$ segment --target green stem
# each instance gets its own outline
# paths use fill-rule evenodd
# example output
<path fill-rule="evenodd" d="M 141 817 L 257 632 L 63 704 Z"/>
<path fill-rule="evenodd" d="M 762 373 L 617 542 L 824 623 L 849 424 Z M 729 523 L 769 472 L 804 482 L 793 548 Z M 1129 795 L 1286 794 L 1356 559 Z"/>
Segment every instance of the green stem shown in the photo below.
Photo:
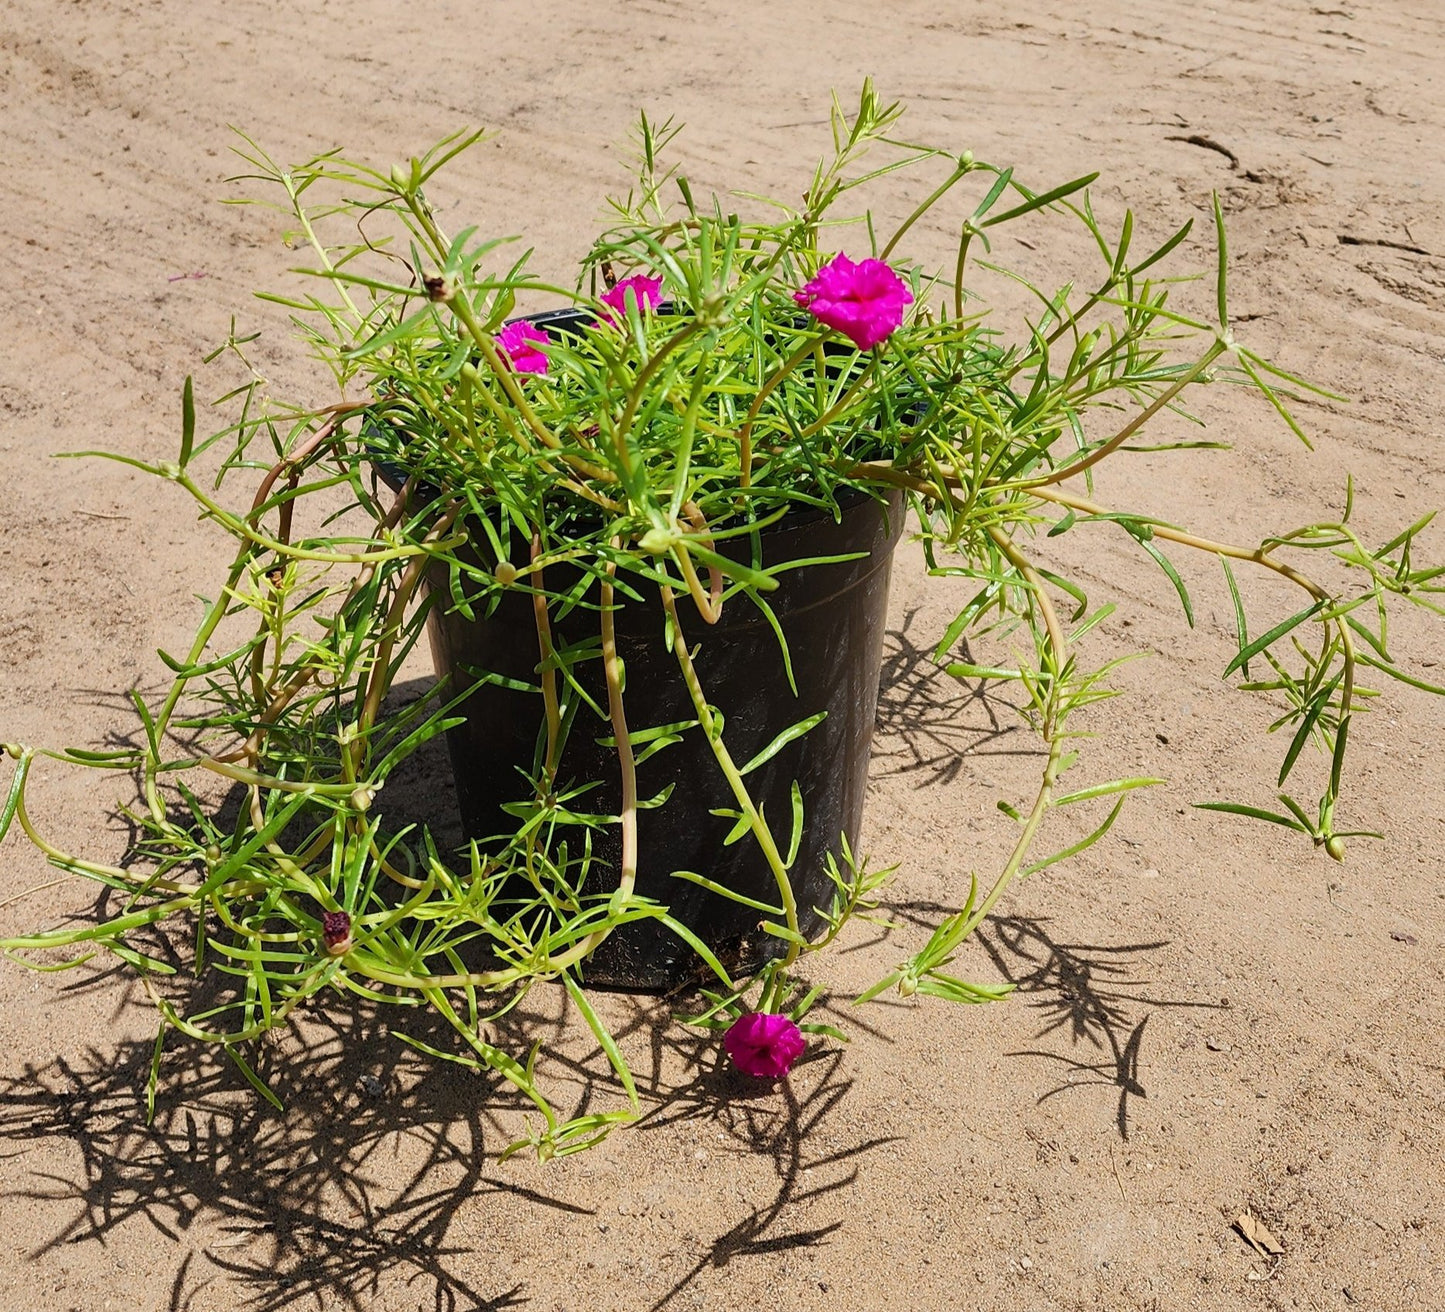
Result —
<path fill-rule="evenodd" d="M 878 258 L 886 261 L 893 250 L 902 238 L 921 217 L 925 214 L 962 178 L 971 170 L 972 166 L 957 165 L 952 174 L 922 202 L 913 211 L 904 221 L 881 251 Z"/>
<path fill-rule="evenodd" d="M 788 929 L 795 935 L 799 934 L 797 905 L 790 877 L 769 827 L 752 800 L 742 776 L 723 742 L 700 683 L 680 625 L 673 593 L 669 587 L 661 586 L 660 594 L 673 629 L 673 649 L 699 721 L 719 766 L 723 773 L 775 878 Z M 781 969 L 786 970 L 795 962 L 801 949 L 797 941 L 790 941 Z"/>
<path fill-rule="evenodd" d="M 1250 549 L 1201 537 L 1166 526 L 1151 525 L 1155 537 L 1208 553 L 1252 563 L 1277 574 L 1295 584 L 1317 601 L 1329 601 L 1334 599 L 1326 589 L 1292 567 L 1275 559 L 1263 548 Z M 1328 621 L 1334 627 L 1340 642 L 1343 665 L 1340 706 L 1342 716 L 1348 717 L 1353 708 L 1357 660 L 1354 638 L 1344 617 L 1340 616 Z M 1109 516 L 1111 511 L 1084 498 L 1056 491 L 1045 491 L 1033 486 L 1029 493 L 1042 499 L 1088 515 Z"/>
<path fill-rule="evenodd" d="M 665 361 L 672 353 L 700 331 L 703 325 L 701 321 L 695 320 L 672 335 L 643 366 L 630 389 L 614 434 L 614 445 L 623 473 L 624 482 L 631 483 L 631 462 L 627 442 L 627 437 L 647 386 Z"/>
<path fill-rule="evenodd" d="M 964 288 L 964 276 L 967 254 L 974 232 L 966 222 L 962 227 L 953 285 L 955 318 L 961 321 L 963 317 Z"/>
<path fill-rule="evenodd" d="M 238 553 L 226 581 L 207 611 L 190 649 L 185 665 L 192 668 L 199 663 L 212 636 L 227 612 L 232 600 L 234 591 L 255 548 L 248 543 Z M 174 680 L 167 697 L 155 719 L 156 747 L 158 751 L 181 695 L 191 679 L 183 674 Z M 147 803 L 154 819 L 159 823 L 165 822 L 165 809 L 158 796 L 157 777 L 159 762 L 152 753 L 147 755 L 144 774 Z"/>
<path fill-rule="evenodd" d="M 542 556 L 540 535 L 534 534 L 531 549 L 533 588 L 532 599 L 539 651 L 539 668 L 547 734 L 547 744 L 543 777 L 544 795 L 550 795 L 553 789 L 561 751 L 561 718 L 557 688 L 557 670 L 549 617 L 544 572 L 538 563 Z"/>
<path fill-rule="evenodd" d="M 870 357 L 862 372 L 848 387 L 838 401 L 816 420 L 799 431 L 798 438 L 805 439 L 814 435 L 830 423 L 851 404 L 863 386 L 870 381 L 875 368 L 880 358 L 879 350 L 875 347 L 870 353 Z"/>
<path fill-rule="evenodd" d="M 768 396 L 819 345 L 826 340 L 826 334 L 807 341 L 781 366 L 766 380 L 751 404 L 739 433 L 740 457 L 740 485 L 745 488 L 749 486 L 752 460 L 752 427 Z"/>
<path fill-rule="evenodd" d="M 616 569 L 615 563 L 609 563 L 600 593 L 602 652 L 608 697 L 609 715 L 619 763 L 621 786 L 620 824 L 621 828 L 621 853 L 617 899 L 629 899 L 634 892 L 638 867 L 637 796 L 635 760 L 626 719 L 623 695 L 623 669 L 616 645 L 613 577 Z M 554 961 L 585 960 L 609 935 L 614 927 L 609 925 L 596 930 Z M 612 545 L 616 548 L 621 545 L 615 538 Z"/>
<path fill-rule="evenodd" d="M 535 436 L 552 450 L 561 450 L 562 443 L 540 420 L 530 406 L 512 370 L 499 356 L 490 336 L 483 330 L 464 291 L 458 288 L 446 303 L 466 330 L 511 402 Z M 432 244 L 434 257 L 441 268 L 447 256 L 448 245 L 438 229 L 426 205 L 414 190 L 403 193 L 403 199 Z M 443 268 L 444 277 L 450 272 Z"/>
<path fill-rule="evenodd" d="M 276 552 L 281 557 L 331 564 L 371 564 L 441 551 L 462 545 L 466 540 L 464 535 L 436 543 L 429 549 L 418 546 L 402 546 L 374 552 L 336 553 L 297 548 L 258 532 L 245 521 L 228 512 L 206 494 L 186 474 L 182 473 L 175 478 L 205 509 L 208 513 L 232 533 L 259 547 Z"/>
<path fill-rule="evenodd" d="M 335 268 L 328 251 L 315 232 L 308 212 L 301 202 L 291 174 L 287 172 L 280 175 L 291 202 L 293 211 L 305 234 L 308 241 L 328 274 L 335 275 Z M 358 325 L 365 323 L 365 318 L 354 303 L 344 284 L 333 276 L 331 280 Z"/>
<path fill-rule="evenodd" d="M 432 552 L 427 548 L 436 548 L 459 514 L 460 506 L 453 504 L 446 508 L 421 544 L 421 552 L 410 561 L 398 583 L 380 633 L 376 640 L 375 654 L 364 702 L 358 722 L 358 740 L 364 740 L 374 723 L 383 698 L 390 685 L 390 657 L 404 619 L 405 611 L 421 582 Z"/>
<path fill-rule="evenodd" d="M 1015 489 L 1032 492 L 1041 487 L 1052 485 L 1069 479 L 1107 458 L 1176 397 L 1181 392 L 1204 373 L 1214 360 L 1229 349 L 1224 341 L 1217 339 L 1197 362 L 1111 438 L 1085 457 L 1044 476 L 1012 485 Z"/>
<path fill-rule="evenodd" d="M 961 925 L 957 937 L 960 942 L 980 925 L 1018 874 L 1048 811 L 1058 776 L 1064 738 L 1060 731 L 1060 712 L 1062 697 L 1060 673 L 1067 658 L 1067 641 L 1051 600 L 1046 593 L 1043 579 L 1002 530 L 990 529 L 988 534 L 1000 551 L 1020 573 L 1029 586 L 1043 619 L 1047 641 L 1043 666 L 1052 663 L 1052 670 L 1043 669 L 1049 680 L 1048 698 L 1040 731 L 1049 749 L 1037 794 L 1019 837 L 1004 867 L 988 893 Z"/>

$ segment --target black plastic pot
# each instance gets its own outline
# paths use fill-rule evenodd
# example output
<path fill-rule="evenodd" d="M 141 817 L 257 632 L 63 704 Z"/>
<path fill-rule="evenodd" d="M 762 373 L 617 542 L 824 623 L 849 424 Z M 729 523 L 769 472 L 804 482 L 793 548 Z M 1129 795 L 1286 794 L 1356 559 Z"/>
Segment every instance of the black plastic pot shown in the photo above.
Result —
<path fill-rule="evenodd" d="M 785 850 L 791 830 L 793 780 L 799 783 L 806 813 L 792 876 L 803 935 L 814 937 L 836 892 L 823 864 L 843 833 L 856 849 L 874 724 L 892 552 L 902 528 L 901 497 L 885 505 L 863 498 L 836 522 L 821 513 L 796 515 L 761 535 L 765 563 L 865 551 L 861 559 L 788 570 L 768 598 L 788 644 L 799 695 L 789 687 L 777 638 L 763 615 L 744 598 L 733 598 L 716 627 L 705 626 L 687 597 L 679 612 L 705 694 L 724 717 L 727 748 L 738 765 L 748 762 L 786 728 L 821 711 L 827 718 L 748 775 L 749 789 Z M 645 800 L 674 785 L 666 804 L 639 812 L 638 893 L 668 906 L 671 914 L 704 940 L 728 969 L 745 973 L 781 953 L 786 944 L 758 929 L 761 913 L 670 874 L 690 870 L 756 900 L 777 904 L 776 880 L 751 835 L 725 846 L 734 820 L 711 812 L 737 806 L 702 731 L 696 727 L 637 767 L 638 796 Z M 447 734 L 463 825 L 479 841 L 516 827 L 502 804 L 526 799 L 542 710 L 538 695 L 480 682 L 458 711 L 467 721 Z M 442 570 L 428 624 L 436 672 L 462 686 L 480 671 L 535 684 L 539 654 L 530 594 L 509 591 L 491 617 L 470 622 L 449 606 L 449 588 Z M 618 649 L 626 668 L 625 702 L 630 732 L 695 718 L 674 654 L 665 644 L 661 601 L 626 602 L 614 615 Z M 638 991 L 670 991 L 706 977 L 694 950 L 656 920 L 622 925 L 601 944 L 583 969 L 588 985 Z M 600 743 L 611 727 L 583 707 L 562 755 L 558 781 L 605 781 L 575 805 L 592 813 L 616 814 L 621 802 L 616 750 Z M 620 861 L 620 834 L 612 825 L 593 846 L 603 865 L 584 892 L 609 893 Z M 597 612 L 580 610 L 552 626 L 558 649 L 596 634 Z M 607 706 L 600 660 L 575 665 L 574 674 L 601 707 Z M 546 579 L 549 591 L 563 582 L 558 569 Z"/>
<path fill-rule="evenodd" d="M 815 937 L 837 892 L 824 861 L 840 850 L 840 834 L 857 850 L 876 706 L 892 553 L 903 527 L 903 498 L 897 492 L 881 503 L 858 493 L 837 523 L 823 511 L 796 512 L 760 534 L 763 564 L 863 553 L 857 560 L 787 570 L 767 598 L 788 644 L 798 695 L 790 687 L 777 637 L 763 614 L 744 597 L 730 599 L 717 626 L 706 626 L 686 594 L 678 598 L 680 616 L 706 697 L 725 716 L 725 741 L 735 763 L 747 763 L 789 726 L 823 711 L 827 717 L 746 776 L 750 792 L 786 851 L 792 828 L 792 785 L 796 779 L 805 803 L 802 837 L 791 872 L 803 935 Z M 727 845 L 734 820 L 713 811 L 736 809 L 735 799 L 700 728 L 694 728 L 637 766 L 638 797 L 648 800 L 672 785 L 671 797 L 660 807 L 640 810 L 637 893 L 660 903 L 704 941 L 730 971 L 745 974 L 785 951 L 785 942 L 759 929 L 765 914 L 671 875 L 690 870 L 757 901 L 777 904 L 775 877 L 750 833 Z M 539 695 L 506 687 L 500 680 L 536 685 L 539 653 L 531 593 L 509 589 L 486 619 L 467 620 L 454 606 L 446 567 L 433 567 L 428 628 L 436 672 L 458 688 L 475 685 L 457 712 L 467 719 L 447 735 L 464 830 L 481 844 L 517 826 L 503 805 L 528 800 L 543 711 Z M 630 732 L 695 719 L 694 709 L 674 655 L 665 643 L 663 606 L 656 596 L 622 603 L 613 622 L 626 673 L 625 705 Z M 656 920 L 642 920 L 616 929 L 583 965 L 583 979 L 589 986 L 643 992 L 670 992 L 713 977 L 692 948 Z M 602 781 L 572 805 L 592 813 L 616 814 L 620 808 L 620 774 L 609 723 L 581 707 L 561 757 L 557 784 Z M 583 893 L 606 896 L 614 888 L 622 854 L 619 827 L 594 834 L 594 866 Z M 555 649 L 597 638 L 600 621 L 595 606 L 551 621 Z M 574 664 L 573 674 L 599 707 L 608 705 L 600 659 Z M 569 311 L 532 318 L 552 330 L 579 331 L 590 319 Z M 581 576 L 561 566 L 547 570 L 546 589 L 554 594 Z M 719 543 L 727 553 L 747 560 L 747 538 Z M 399 486 L 398 471 L 382 468 L 382 477 Z"/>

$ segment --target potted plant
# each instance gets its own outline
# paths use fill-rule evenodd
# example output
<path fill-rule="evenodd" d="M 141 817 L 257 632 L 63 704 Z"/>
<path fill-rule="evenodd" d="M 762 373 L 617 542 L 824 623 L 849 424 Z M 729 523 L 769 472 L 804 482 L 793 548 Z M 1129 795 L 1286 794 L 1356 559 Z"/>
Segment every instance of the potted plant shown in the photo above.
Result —
<path fill-rule="evenodd" d="M 956 678 L 1016 683 L 1044 763 L 1006 863 L 980 886 L 973 878 L 924 943 L 855 1001 L 889 992 L 979 1003 L 1007 991 L 958 979 L 949 964 L 1013 880 L 1076 854 L 1107 833 L 1129 793 L 1158 779 L 1092 779 L 1074 746 L 1080 713 L 1112 694 L 1075 646 L 1109 612 L 1041 563 L 1035 539 L 1098 524 L 1129 535 L 1192 604 L 1167 552 L 1183 546 L 1217 557 L 1235 602 L 1239 647 L 1224 674 L 1278 702 L 1284 743 L 1278 811 L 1224 800 L 1202 804 L 1290 829 L 1339 860 L 1351 832 L 1337 821 L 1348 737 L 1367 670 L 1428 687 L 1393 663 L 1385 636 L 1389 606 L 1434 606 L 1440 573 L 1413 560 L 1419 522 L 1376 548 L 1356 536 L 1349 514 L 1237 547 L 1090 497 L 1092 472 L 1200 386 L 1223 377 L 1252 388 L 1298 433 L 1288 402 L 1305 384 L 1235 339 L 1228 311 L 1224 229 L 1216 204 L 1217 314 L 1212 324 L 1174 309 L 1165 262 L 1190 233 L 1187 223 L 1152 251 L 1136 253 L 1131 215 L 1112 233 L 1095 219 L 1084 178 L 1036 191 L 997 166 L 897 138 L 899 112 L 865 85 L 856 113 L 833 110 L 833 152 L 815 168 L 800 206 L 737 214 L 659 162 L 674 129 L 641 120 L 638 178 L 567 289 L 546 284 L 473 228 L 444 233 L 427 196 L 440 170 L 481 135 L 461 135 L 390 171 L 327 154 L 285 171 L 248 140 L 240 152 L 312 250 L 311 291 L 268 297 L 287 306 L 341 389 L 328 405 L 286 406 L 252 374 L 228 394 L 229 422 L 201 437 L 188 380 L 178 458 L 137 467 L 178 487 L 237 548 L 188 652 L 162 656 L 175 681 L 158 705 L 135 698 L 144 740 L 136 750 L 54 752 L 18 743 L 0 836 L 14 824 L 58 866 L 112 887 L 124 903 L 109 919 L 3 940 L 17 961 L 47 949 L 114 954 L 137 970 L 160 1015 L 151 1093 L 167 1033 L 222 1044 L 264 1094 L 245 1047 L 326 989 L 433 1009 L 455 1030 L 454 1047 L 415 1046 L 501 1075 L 542 1117 L 506 1151 L 577 1152 L 638 1112 L 626 1058 L 588 999 L 587 985 L 689 989 L 685 1022 L 718 1032 L 737 1067 L 762 1079 L 784 1076 L 812 1036 L 844 1036 L 811 1018 L 810 957 L 874 910 L 887 874 L 855 851 L 891 549 L 905 529 L 921 542 L 930 573 L 972 580 L 972 594 L 937 638 L 933 656 Z M 562 987 L 614 1066 L 626 1105 L 565 1120 L 548 1101 L 530 1057 L 494 1045 L 484 1025 L 542 981 Z M 1082 225 L 1103 259 L 1090 290 L 1031 288 L 1039 310 L 1016 338 L 995 328 L 969 282 L 996 229 L 1034 215 Z M 59 852 L 30 820 L 25 797 L 37 756 L 138 776 L 135 859 L 113 867 Z M 455 852 L 387 807 L 386 780 L 431 739 L 449 733 L 469 840 Z M 926 175 L 917 207 L 888 235 L 851 193 L 901 169 Z M 1292 612 L 1250 622 L 1234 571 L 1243 566 L 1280 575 L 1302 594 Z M 960 235 L 952 265 L 935 274 L 904 254 L 914 225 L 947 210 Z M 1034 846 L 1053 810 L 1079 805 L 1100 811 L 1086 838 L 1039 857 Z M 429 628 L 440 679 L 425 697 L 392 695 L 403 662 Z M 232 986 L 198 1013 L 167 980 L 179 965 L 229 978 Z M 1329 762 L 1309 808 L 1283 789 L 1312 742 Z M 1300 563 L 1312 551 L 1346 571 L 1341 589 L 1318 584 Z M 244 477 L 256 481 L 246 509 L 228 508 L 216 489 Z M 219 778 L 240 805 L 214 807 L 193 780 Z M 519 318 L 519 297 L 555 308 Z"/>

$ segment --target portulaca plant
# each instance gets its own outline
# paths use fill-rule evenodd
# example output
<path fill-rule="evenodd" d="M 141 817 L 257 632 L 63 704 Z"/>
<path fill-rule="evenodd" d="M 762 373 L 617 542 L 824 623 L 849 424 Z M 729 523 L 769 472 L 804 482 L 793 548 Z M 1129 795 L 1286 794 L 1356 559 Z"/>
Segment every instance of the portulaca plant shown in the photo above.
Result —
<path fill-rule="evenodd" d="M 789 642 L 770 605 L 799 561 L 773 553 L 774 529 L 903 511 L 931 574 L 967 581 L 969 594 L 932 650 L 951 677 L 1014 684 L 1041 753 L 1035 793 L 1015 806 L 1016 842 L 999 869 L 958 889 L 957 905 L 883 977 L 854 1001 L 890 994 L 983 1002 L 1008 990 L 960 979 L 951 963 L 1015 879 L 1072 857 L 1108 832 L 1129 792 L 1157 779 L 1095 779 L 1075 747 L 1081 713 L 1111 693 L 1078 644 L 1112 609 L 1044 565 L 1049 537 L 1086 529 L 1125 534 L 1167 574 L 1192 622 L 1191 599 L 1168 553 L 1181 546 L 1217 559 L 1235 602 L 1239 648 L 1223 673 L 1273 705 L 1283 745 L 1277 804 L 1205 803 L 1290 830 L 1339 859 L 1352 832 L 1340 821 L 1351 718 L 1363 710 L 1368 672 L 1428 687 L 1393 662 L 1384 626 L 1397 603 L 1435 610 L 1441 571 L 1415 561 L 1418 522 L 1377 547 L 1360 539 L 1344 513 L 1236 546 L 1091 497 L 1093 470 L 1136 449 L 1151 422 L 1221 378 L 1251 388 L 1298 432 L 1289 399 L 1309 386 L 1239 340 L 1229 316 L 1224 228 L 1215 205 L 1217 312 L 1211 323 L 1176 310 L 1167 267 L 1192 225 L 1139 252 L 1132 213 L 1107 230 L 1091 208 L 1088 177 L 1034 189 L 1005 167 L 899 137 L 900 112 L 866 85 L 855 113 L 834 107 L 832 150 L 813 171 L 801 204 L 698 200 L 684 174 L 659 162 L 674 130 L 641 120 L 638 174 L 568 288 L 549 285 L 476 228 L 444 233 L 429 200 L 441 169 L 481 136 L 464 134 L 389 170 L 329 153 L 287 170 L 246 140 L 247 183 L 288 214 L 309 257 L 306 290 L 274 294 L 336 379 L 336 395 L 294 403 L 271 397 L 234 334 L 213 359 L 228 377 L 222 426 L 203 436 L 188 380 L 175 459 L 129 462 L 160 480 L 236 544 L 189 651 L 159 654 L 173 681 L 158 701 L 135 698 L 141 746 L 108 752 L 5 743 L 13 768 L 0 834 L 15 826 L 55 865 L 114 890 L 107 915 L 3 940 L 11 960 L 48 969 L 110 955 L 136 970 L 159 1015 L 150 1099 L 167 1037 L 221 1046 L 268 1098 L 248 1055 L 269 1031 L 330 989 L 397 1011 L 396 1030 L 422 1050 L 493 1073 L 533 1112 L 510 1151 L 571 1154 L 640 1114 L 629 1061 L 583 987 L 612 936 L 654 929 L 697 968 L 678 1020 L 718 1034 L 728 1058 L 749 1077 L 782 1080 L 811 1045 L 845 1037 L 817 1019 L 815 958 L 859 916 L 877 918 L 890 869 L 861 860 L 843 834 L 806 870 L 798 847 L 815 803 L 795 779 L 771 799 L 754 789 L 767 763 L 819 731 L 819 714 L 773 724 L 759 749 L 711 699 L 705 666 L 723 612 L 761 617 L 776 634 L 775 690 L 794 682 Z M 452 850 L 388 804 L 387 780 L 434 737 L 459 728 L 485 688 L 506 685 L 531 707 L 525 751 L 489 802 L 508 824 Z M 615 1072 L 618 1106 L 569 1116 L 550 1100 L 537 1045 L 506 1051 L 492 1024 L 537 985 L 562 988 Z M 60 851 L 31 820 L 26 800 L 40 760 L 134 777 L 136 849 L 114 866 Z M 999 227 L 1026 222 L 1043 234 L 1078 224 L 1098 248 L 1099 272 L 1089 288 L 1027 286 L 1037 309 L 1017 334 L 994 323 L 971 282 Z M 725 848 L 748 853 L 765 891 L 740 891 L 667 850 L 641 850 L 638 818 L 699 804 L 681 775 L 644 797 L 638 770 L 659 770 L 694 745 L 724 789 Z M 463 667 L 418 700 L 391 691 L 428 621 L 485 625 L 521 599 L 532 655 L 521 675 Z M 686 710 L 669 723 L 642 723 L 616 627 L 624 612 L 653 616 L 643 641 L 671 667 Z M 729 959 L 673 913 L 674 894 L 701 889 L 749 917 L 761 951 Z M 1235 568 L 1276 573 L 1302 593 L 1292 613 L 1251 619 Z M 861 190 L 917 176 L 919 203 L 892 234 L 879 233 Z M 943 217 L 960 235 L 951 266 L 937 271 L 909 257 L 905 241 L 922 217 Z M 1086 838 L 1036 854 L 1054 812 L 1096 808 Z M 427 1007 L 451 1027 L 445 1047 L 407 1033 L 406 1015 Z M 1346 567 L 1349 589 L 1330 591 L 1304 568 L 1312 553 Z M 1291 792 L 1311 745 L 1322 754 L 1312 802 Z M 593 774 L 575 774 L 570 751 L 593 743 L 607 754 Z M 572 312 L 517 318 L 519 297 Z"/>

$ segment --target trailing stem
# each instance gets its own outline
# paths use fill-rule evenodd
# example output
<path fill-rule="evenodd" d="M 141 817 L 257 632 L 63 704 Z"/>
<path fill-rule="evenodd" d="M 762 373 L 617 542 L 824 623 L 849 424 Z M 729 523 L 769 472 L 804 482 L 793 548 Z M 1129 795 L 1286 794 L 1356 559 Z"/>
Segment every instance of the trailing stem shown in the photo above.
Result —
<path fill-rule="evenodd" d="M 754 803 L 742 776 L 723 741 L 714 716 L 701 685 L 680 623 L 672 589 L 664 584 L 659 591 L 670 623 L 673 649 L 701 727 L 716 760 L 774 877 L 784 913 L 785 924 L 791 935 L 781 969 L 785 970 L 795 962 L 801 950 L 797 905 L 788 871 L 769 827 Z"/>
<path fill-rule="evenodd" d="M 1039 787 L 1021 832 L 1000 874 L 982 901 L 977 904 L 961 926 L 959 939 L 966 938 L 981 923 L 1018 874 L 1049 808 L 1058 777 L 1063 739 L 1061 729 L 1064 701 L 1064 672 L 1068 659 L 1068 642 L 1042 577 L 1002 531 L 991 528 L 988 536 L 1024 579 L 1043 620 L 1046 640 L 1038 644 L 1042 676 L 1048 681 L 1038 731 L 1047 748 L 1047 756 Z"/>

